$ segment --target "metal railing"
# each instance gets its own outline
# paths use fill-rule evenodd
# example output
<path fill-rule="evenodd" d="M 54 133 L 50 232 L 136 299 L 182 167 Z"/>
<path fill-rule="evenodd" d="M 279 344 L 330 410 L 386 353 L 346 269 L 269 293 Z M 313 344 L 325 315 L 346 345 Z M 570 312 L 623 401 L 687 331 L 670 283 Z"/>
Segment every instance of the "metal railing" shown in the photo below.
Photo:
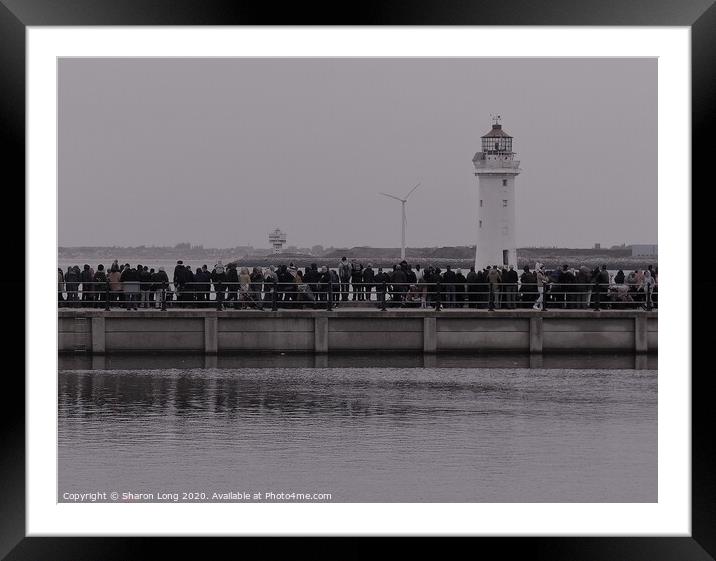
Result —
<path fill-rule="evenodd" d="M 105 309 L 165 309 L 172 308 L 262 309 L 334 309 L 348 302 L 358 302 L 384 310 L 389 308 L 480 309 L 491 311 L 498 309 L 595 309 L 628 309 L 652 311 L 658 305 L 658 291 L 650 283 L 639 287 L 632 285 L 611 285 L 592 283 L 546 283 L 541 286 L 526 283 L 408 282 L 403 283 L 387 281 L 370 283 L 334 282 L 317 282 L 299 283 L 273 280 L 268 282 L 264 280 L 247 285 L 233 282 L 144 285 L 140 282 L 122 283 L 122 290 L 113 290 L 109 282 L 77 283 L 64 283 L 58 287 L 58 303 L 60 307 L 84 307 Z"/>

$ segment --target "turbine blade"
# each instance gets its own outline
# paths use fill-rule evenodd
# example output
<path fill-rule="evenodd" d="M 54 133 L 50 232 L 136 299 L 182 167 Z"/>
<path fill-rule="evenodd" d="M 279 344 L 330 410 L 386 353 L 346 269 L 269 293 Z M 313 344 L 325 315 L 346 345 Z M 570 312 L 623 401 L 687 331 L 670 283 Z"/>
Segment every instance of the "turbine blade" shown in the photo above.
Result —
<path fill-rule="evenodd" d="M 390 194 L 384 193 L 382 193 L 382 192 L 378 194 L 380 194 L 394 199 L 399 201 L 404 202 L 403 199 L 401 199 L 395 196 Z"/>
<path fill-rule="evenodd" d="M 421 184 L 420 181 L 418 184 L 414 186 L 406 196 L 405 198 L 406 202 L 408 198 Z"/>

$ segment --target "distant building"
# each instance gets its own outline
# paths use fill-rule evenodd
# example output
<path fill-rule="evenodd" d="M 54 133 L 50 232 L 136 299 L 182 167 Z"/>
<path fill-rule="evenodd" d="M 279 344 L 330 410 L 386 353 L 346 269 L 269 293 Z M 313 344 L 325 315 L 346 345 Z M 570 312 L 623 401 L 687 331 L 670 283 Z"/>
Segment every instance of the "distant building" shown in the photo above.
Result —
<path fill-rule="evenodd" d="M 601 244 L 599 243 L 595 243 L 594 245 L 594 249 L 601 249 Z"/>
<path fill-rule="evenodd" d="M 277 228 L 268 234 L 269 241 L 272 245 L 274 254 L 280 254 L 283 246 L 287 240 L 286 234 Z"/>
<path fill-rule="evenodd" d="M 632 244 L 631 247 L 632 253 L 632 257 L 651 256 L 658 256 L 658 244 Z"/>

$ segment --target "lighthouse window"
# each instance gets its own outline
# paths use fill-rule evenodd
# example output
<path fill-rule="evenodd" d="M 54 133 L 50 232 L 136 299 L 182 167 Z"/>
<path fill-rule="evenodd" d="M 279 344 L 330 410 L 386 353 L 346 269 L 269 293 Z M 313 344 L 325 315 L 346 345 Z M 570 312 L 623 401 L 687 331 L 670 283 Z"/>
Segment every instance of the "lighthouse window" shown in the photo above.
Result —
<path fill-rule="evenodd" d="M 503 203 L 503 207 L 507 207 L 508 205 L 508 200 L 503 200 L 502 203 Z"/>
<path fill-rule="evenodd" d="M 507 186 L 507 179 L 503 179 L 502 181 L 502 185 L 505 186 Z"/>
<path fill-rule="evenodd" d="M 483 207 L 483 201 L 481 198 L 480 203 L 480 207 Z"/>
<path fill-rule="evenodd" d="M 479 228 L 482 228 L 482 220 L 479 220 Z"/>

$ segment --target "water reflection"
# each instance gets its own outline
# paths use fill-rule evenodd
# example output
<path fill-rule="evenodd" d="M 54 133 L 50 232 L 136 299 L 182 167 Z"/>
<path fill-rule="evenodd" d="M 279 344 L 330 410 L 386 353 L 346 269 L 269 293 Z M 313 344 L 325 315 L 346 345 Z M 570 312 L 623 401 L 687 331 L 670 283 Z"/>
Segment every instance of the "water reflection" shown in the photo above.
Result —
<path fill-rule="evenodd" d="M 598 501 L 621 502 L 656 501 L 656 435 L 657 375 L 655 370 L 613 369 L 484 368 L 360 367 L 322 367 L 231 368 L 227 364 L 247 357 L 219 358 L 222 368 L 120 369 L 112 356 L 107 369 L 64 370 L 59 373 L 59 491 L 112 488 L 181 490 L 198 486 L 303 489 L 333 492 L 337 501 L 462 502 Z"/>
<path fill-rule="evenodd" d="M 303 353 L 268 353 L 220 355 L 157 353 L 95 355 L 79 354 L 61 354 L 58 358 L 60 370 L 124 370 L 177 368 L 192 369 L 212 368 L 227 369 L 252 368 L 344 368 L 349 367 L 423 368 L 580 368 L 656 370 L 658 366 L 658 354 L 606 353 L 552 354 L 491 353 L 467 354 L 381 353 L 345 353 L 325 354 Z"/>

